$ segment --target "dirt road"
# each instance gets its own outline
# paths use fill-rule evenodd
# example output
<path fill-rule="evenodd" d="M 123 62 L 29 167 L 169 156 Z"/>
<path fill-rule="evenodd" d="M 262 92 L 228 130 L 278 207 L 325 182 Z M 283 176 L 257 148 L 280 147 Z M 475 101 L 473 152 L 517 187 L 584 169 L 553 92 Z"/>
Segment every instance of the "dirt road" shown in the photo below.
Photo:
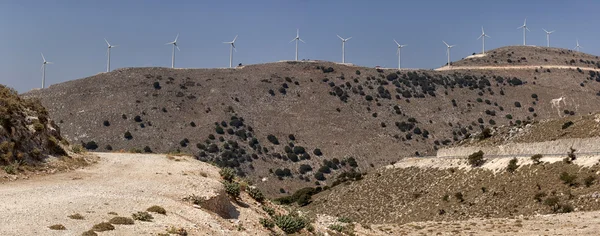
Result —
<path fill-rule="evenodd" d="M 530 66 L 457 66 L 447 67 L 447 66 L 435 69 L 437 71 L 460 70 L 530 70 L 542 68 L 547 69 L 572 69 L 576 70 L 578 68 L 585 71 L 600 71 L 600 68 L 583 67 L 571 66 L 547 65 L 532 65 Z"/>
<path fill-rule="evenodd" d="M 0 185 L 0 235 L 80 235 L 96 224 L 115 217 L 108 212 L 115 212 L 120 216 L 131 217 L 132 212 L 145 211 L 149 206 L 158 205 L 167 209 L 167 215 L 153 214 L 154 222 L 136 221 L 134 225 L 116 225 L 116 230 L 104 232 L 103 235 L 145 235 L 163 233 L 168 226 L 184 227 L 192 235 L 226 235 L 237 234 L 237 230 L 224 227 L 229 222 L 184 202 L 181 198 L 194 194 L 202 197 L 223 186 L 219 181 L 218 168 L 189 158 L 181 157 L 170 159 L 163 155 L 157 155 L 117 153 L 98 153 L 100 158 L 98 163 L 70 172 L 4 183 Z M 63 224 L 67 230 L 52 230 L 47 227 L 56 224 Z M 85 220 L 70 219 L 68 216 L 76 213 L 83 215 Z M 245 223 L 244 215 L 248 209 L 242 209 L 238 220 Z M 251 222 L 258 222 L 256 218 Z"/>

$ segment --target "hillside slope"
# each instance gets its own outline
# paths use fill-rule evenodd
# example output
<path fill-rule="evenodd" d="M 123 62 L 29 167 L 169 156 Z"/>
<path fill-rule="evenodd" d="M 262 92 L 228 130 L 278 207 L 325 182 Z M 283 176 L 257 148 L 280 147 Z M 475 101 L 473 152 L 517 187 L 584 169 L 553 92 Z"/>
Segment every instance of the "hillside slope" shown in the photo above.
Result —
<path fill-rule="evenodd" d="M 440 71 L 393 72 L 361 67 L 354 67 L 325 62 L 284 62 L 246 66 L 241 69 L 196 69 L 128 68 L 51 86 L 47 89 L 28 92 L 24 96 L 41 98 L 52 118 L 59 121 L 65 137 L 70 141 L 97 144 L 96 151 L 131 150 L 162 152 L 180 151 L 194 154 L 201 160 L 212 161 L 221 166 L 236 167 L 241 174 L 247 174 L 272 197 L 305 186 L 314 186 L 317 180 L 331 179 L 339 173 L 355 168 L 362 172 L 396 161 L 404 156 L 435 155 L 436 149 L 454 143 L 479 132 L 483 127 L 516 124 L 520 124 L 525 121 L 555 117 L 564 110 L 572 114 L 585 114 L 597 111 L 600 74 L 571 70 L 467 71 L 460 72 Z M 568 101 L 557 108 L 551 106 L 550 100 L 562 96 Z"/>
<path fill-rule="evenodd" d="M 38 164 L 49 155 L 63 156 L 68 154 L 59 146 L 62 139 L 59 129 L 50 118 L 47 111 L 37 99 L 23 99 L 13 90 L 0 84 L 0 166 L 18 165 L 25 164 L 33 165 Z"/>

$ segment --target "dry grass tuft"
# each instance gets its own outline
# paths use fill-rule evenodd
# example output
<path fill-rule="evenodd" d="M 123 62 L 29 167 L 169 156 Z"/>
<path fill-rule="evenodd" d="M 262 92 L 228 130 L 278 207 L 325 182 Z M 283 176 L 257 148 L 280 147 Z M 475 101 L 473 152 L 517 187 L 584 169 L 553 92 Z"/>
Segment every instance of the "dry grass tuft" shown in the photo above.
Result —
<path fill-rule="evenodd" d="M 119 225 L 132 225 L 134 224 L 134 220 L 130 218 L 126 217 L 122 217 L 118 216 L 109 220 L 109 223 Z"/>
<path fill-rule="evenodd" d="M 166 210 L 162 207 L 155 205 L 147 209 L 148 212 L 153 212 L 165 215 L 166 214 Z"/>
<path fill-rule="evenodd" d="M 54 225 L 47 227 L 53 230 L 66 230 L 66 227 L 61 224 L 58 224 Z"/>
<path fill-rule="evenodd" d="M 96 232 L 100 232 L 113 230 L 116 228 L 113 225 L 107 222 L 104 222 L 97 224 L 93 226 L 91 230 Z"/>
<path fill-rule="evenodd" d="M 75 214 L 67 216 L 71 219 L 79 220 L 83 220 L 85 219 L 84 216 L 80 215 L 82 214 L 77 213 Z"/>

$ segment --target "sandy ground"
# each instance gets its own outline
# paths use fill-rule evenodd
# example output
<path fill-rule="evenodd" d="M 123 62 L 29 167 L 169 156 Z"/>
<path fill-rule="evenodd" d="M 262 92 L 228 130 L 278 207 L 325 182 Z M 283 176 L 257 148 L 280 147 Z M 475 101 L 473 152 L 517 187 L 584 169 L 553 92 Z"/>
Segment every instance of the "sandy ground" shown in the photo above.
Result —
<path fill-rule="evenodd" d="M 522 69 L 529 70 L 542 68 L 547 69 L 572 69 L 576 70 L 578 68 L 582 70 L 589 71 L 600 71 L 600 68 L 585 67 L 569 66 L 547 65 L 533 65 L 529 66 L 454 66 L 450 67 L 446 66 L 435 69 L 436 71 L 459 70 L 509 70 Z"/>
<path fill-rule="evenodd" d="M 169 159 L 164 155 L 157 155 L 118 153 L 97 153 L 100 157 L 98 163 L 74 171 L 10 182 L 0 183 L 0 235 L 78 235 L 100 222 L 107 221 L 113 217 L 109 212 L 115 212 L 120 216 L 131 217 L 132 213 L 143 211 L 154 204 L 166 208 L 167 215 L 153 213 L 154 222 L 136 221 L 134 225 L 116 225 L 116 230 L 104 232 L 101 235 L 153 235 L 166 232 L 166 228 L 172 226 L 185 228 L 192 235 L 231 235 L 240 234 L 261 235 L 269 232 L 261 232 L 254 206 L 236 207 L 240 215 L 235 219 L 225 220 L 212 213 L 194 207 L 181 199 L 192 194 L 200 196 L 209 196 L 217 189 L 222 188 L 217 168 L 201 162 L 184 157 Z M 56 224 L 63 224 L 67 230 L 52 230 L 47 227 Z M 82 214 L 86 218 L 82 220 L 69 219 L 68 216 L 76 213 Z M 242 224 L 248 231 L 238 232 L 236 224 Z"/>

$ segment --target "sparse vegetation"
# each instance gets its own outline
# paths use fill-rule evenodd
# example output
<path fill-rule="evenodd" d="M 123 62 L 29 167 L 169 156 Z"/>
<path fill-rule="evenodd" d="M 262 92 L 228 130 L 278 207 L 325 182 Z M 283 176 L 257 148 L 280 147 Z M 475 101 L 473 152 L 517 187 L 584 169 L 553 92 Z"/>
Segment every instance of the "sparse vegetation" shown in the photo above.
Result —
<path fill-rule="evenodd" d="M 134 224 L 134 220 L 130 218 L 126 217 L 116 216 L 118 217 L 114 217 L 111 219 L 109 221 L 110 224 L 119 225 L 130 225 Z"/>
<path fill-rule="evenodd" d="M 531 155 L 531 159 L 535 165 L 542 163 L 540 161 L 540 159 L 544 156 L 540 154 L 536 154 L 532 156 Z"/>
<path fill-rule="evenodd" d="M 268 229 L 271 229 L 275 226 L 275 222 L 274 221 L 270 219 L 260 218 L 259 221 L 260 224 L 264 227 Z"/>
<path fill-rule="evenodd" d="M 232 197 L 232 198 L 236 199 L 239 197 L 241 190 L 239 183 L 233 182 L 224 181 L 223 184 L 225 188 L 226 193 Z"/>
<path fill-rule="evenodd" d="M 96 232 L 100 232 L 113 230 L 116 228 L 113 225 L 107 222 L 104 222 L 97 224 L 93 226 L 91 230 Z"/>
<path fill-rule="evenodd" d="M 82 214 L 77 213 L 76 214 L 70 215 L 69 214 L 68 218 L 78 220 L 83 220 L 85 219 L 84 216 L 80 215 Z"/>
<path fill-rule="evenodd" d="M 568 121 L 566 122 L 562 125 L 562 129 L 566 129 L 570 127 L 570 126 L 574 124 L 572 121 Z"/>
<path fill-rule="evenodd" d="M 584 179 L 584 183 L 586 187 L 591 187 L 594 183 L 596 179 L 596 177 L 592 175 L 590 175 Z"/>
<path fill-rule="evenodd" d="M 135 220 L 150 222 L 155 218 L 150 214 L 148 212 L 142 211 L 138 211 L 140 212 L 134 213 L 132 214 L 132 218 Z"/>
<path fill-rule="evenodd" d="M 563 183 L 570 186 L 574 186 L 577 185 L 576 178 L 577 180 L 577 175 L 575 174 L 569 174 L 569 173 L 565 171 L 560 174 L 560 180 L 564 182 Z"/>
<path fill-rule="evenodd" d="M 66 227 L 64 225 L 60 224 L 54 224 L 56 225 L 52 225 L 47 228 L 49 228 L 53 230 L 66 230 Z"/>
<path fill-rule="evenodd" d="M 474 153 L 468 156 L 468 163 L 473 167 L 478 167 L 482 166 L 485 162 L 484 157 L 483 159 L 484 154 L 483 151 L 480 150 L 480 151 Z"/>
<path fill-rule="evenodd" d="M 274 217 L 275 224 L 286 233 L 288 234 L 292 234 L 297 232 L 301 230 L 307 225 L 307 221 L 303 218 L 295 215 L 290 214 L 288 215 L 279 215 Z"/>
<path fill-rule="evenodd" d="M 258 188 L 254 187 L 248 187 L 246 191 L 253 199 L 260 203 L 264 202 L 265 198 L 265 197 L 262 192 Z"/>
<path fill-rule="evenodd" d="M 147 212 L 154 212 L 156 213 L 165 215 L 166 214 L 166 210 L 162 207 L 160 206 L 154 205 L 150 207 L 147 210 Z"/>
<path fill-rule="evenodd" d="M 235 171 L 233 168 L 225 167 L 219 171 L 219 173 L 223 179 L 229 182 L 232 182 L 236 174 L 235 175 Z"/>
<path fill-rule="evenodd" d="M 511 173 L 513 173 L 519 166 L 518 164 L 517 166 L 518 160 L 516 158 L 512 158 L 509 162 L 508 166 L 507 167 L 507 171 Z"/>

